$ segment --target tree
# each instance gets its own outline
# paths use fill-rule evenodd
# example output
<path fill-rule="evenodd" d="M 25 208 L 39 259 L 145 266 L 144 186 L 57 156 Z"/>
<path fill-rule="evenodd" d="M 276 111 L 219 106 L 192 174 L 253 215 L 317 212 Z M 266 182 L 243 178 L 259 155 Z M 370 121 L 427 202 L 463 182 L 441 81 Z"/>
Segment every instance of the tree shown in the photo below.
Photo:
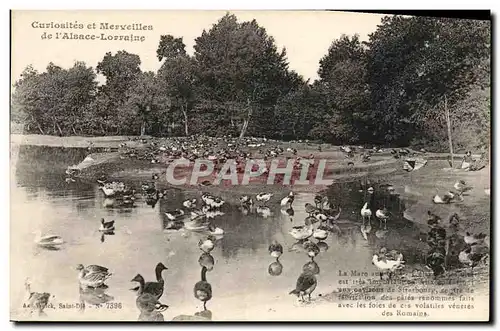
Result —
<path fill-rule="evenodd" d="M 193 108 L 196 98 L 197 71 L 198 67 L 195 59 L 187 55 L 184 49 L 184 45 L 181 38 L 175 38 L 169 35 L 167 36 L 162 36 L 160 42 L 157 52 L 159 59 L 165 58 L 165 61 L 158 72 L 159 81 L 163 90 L 170 99 L 173 109 L 179 110 L 182 115 L 184 123 L 184 132 L 187 137 L 189 134 L 189 114 Z"/>
<path fill-rule="evenodd" d="M 329 140 L 339 144 L 371 141 L 372 136 L 367 127 L 366 116 L 369 111 L 369 88 L 367 82 L 366 61 L 366 52 L 357 35 L 351 37 L 343 35 L 338 39 L 333 41 L 327 53 L 320 61 L 318 73 L 319 79 L 315 84 L 315 88 L 320 94 L 324 95 L 326 104 L 324 106 L 325 111 L 321 126 L 328 131 Z M 324 134 L 319 135 L 326 138 Z"/>
<path fill-rule="evenodd" d="M 240 138 L 245 135 L 253 116 L 258 112 L 258 116 L 271 112 L 279 97 L 287 93 L 295 82 L 290 82 L 285 48 L 279 53 L 272 37 L 268 36 L 266 30 L 258 25 L 255 19 L 249 22 L 238 23 L 235 15 L 227 14 L 207 31 L 203 31 L 202 35 L 195 40 L 195 58 L 200 68 L 200 93 L 204 99 L 214 100 L 220 103 L 227 103 L 231 112 L 238 108 L 237 114 L 229 114 L 233 119 L 241 123 Z M 234 107 L 235 103 L 239 107 Z"/>

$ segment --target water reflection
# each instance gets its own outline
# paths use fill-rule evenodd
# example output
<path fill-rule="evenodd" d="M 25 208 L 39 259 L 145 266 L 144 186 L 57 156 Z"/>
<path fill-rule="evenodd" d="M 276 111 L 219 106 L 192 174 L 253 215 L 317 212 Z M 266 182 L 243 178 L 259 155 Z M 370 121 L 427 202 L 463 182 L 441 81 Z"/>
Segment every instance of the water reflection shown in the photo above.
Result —
<path fill-rule="evenodd" d="M 108 286 L 106 285 L 101 285 L 101 286 L 94 288 L 89 287 L 79 286 L 79 296 L 81 305 L 80 306 L 80 312 L 84 312 L 87 305 L 99 307 L 106 303 L 114 300 L 114 297 L 106 293 Z"/>

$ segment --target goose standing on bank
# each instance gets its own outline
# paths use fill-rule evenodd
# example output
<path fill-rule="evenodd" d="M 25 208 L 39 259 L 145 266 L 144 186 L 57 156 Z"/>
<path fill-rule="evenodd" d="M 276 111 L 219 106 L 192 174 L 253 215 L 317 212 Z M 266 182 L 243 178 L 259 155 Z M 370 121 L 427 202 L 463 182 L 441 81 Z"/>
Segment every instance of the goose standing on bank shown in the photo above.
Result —
<path fill-rule="evenodd" d="M 163 295 L 164 287 L 165 282 L 162 276 L 162 272 L 169 269 L 163 265 L 165 264 L 161 263 L 161 262 L 156 265 L 155 270 L 156 282 L 145 282 L 144 278 L 139 273 L 130 281 L 135 282 L 139 282 L 139 287 L 132 290 L 138 290 L 138 296 L 144 293 L 148 293 L 152 295 L 157 299 L 158 299 Z"/>
<path fill-rule="evenodd" d="M 390 215 L 386 207 L 377 210 L 375 216 L 379 219 L 380 225 L 380 227 L 382 227 L 382 223 L 383 221 L 386 228 L 387 224 L 387 220 L 388 220 Z"/>
<path fill-rule="evenodd" d="M 362 216 L 363 222 L 363 224 L 366 219 L 371 220 L 372 212 L 370 208 L 369 207 L 369 203 L 367 202 L 366 201 L 362 208 L 360 212 L 361 216 Z"/>
<path fill-rule="evenodd" d="M 288 293 L 293 294 L 300 298 L 304 303 L 304 295 L 308 295 L 310 302 L 311 300 L 311 295 L 317 286 L 317 280 L 315 276 L 312 272 L 307 271 L 302 273 L 298 278 L 296 284 L 296 288 Z"/>

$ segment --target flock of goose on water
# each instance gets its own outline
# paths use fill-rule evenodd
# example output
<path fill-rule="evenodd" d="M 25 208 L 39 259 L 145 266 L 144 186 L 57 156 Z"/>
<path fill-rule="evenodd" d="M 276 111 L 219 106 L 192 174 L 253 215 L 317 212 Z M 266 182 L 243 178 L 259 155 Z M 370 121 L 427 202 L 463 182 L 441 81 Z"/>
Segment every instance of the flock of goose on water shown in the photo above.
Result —
<path fill-rule="evenodd" d="M 128 148 L 126 143 L 121 145 L 122 157 L 132 157 L 149 160 L 153 163 L 162 162 L 165 155 L 176 158 L 185 158 L 192 161 L 201 157 L 221 163 L 233 158 L 238 163 L 251 157 L 251 153 L 243 151 L 243 147 L 259 148 L 259 153 L 266 158 L 279 156 L 286 152 L 299 159 L 296 149 L 273 147 L 265 149 L 266 141 L 249 138 L 243 141 L 229 140 L 225 148 L 219 148 L 220 138 L 201 137 L 194 141 L 179 139 L 167 144 L 152 142 L 147 149 Z M 194 291 L 195 296 L 205 304 L 211 297 L 211 287 L 206 280 L 206 272 L 213 268 L 213 257 L 209 254 L 226 232 L 214 222 L 216 217 L 222 215 L 225 202 L 222 198 L 202 191 L 198 198 L 191 198 L 182 202 L 182 207 L 165 212 L 166 230 L 184 229 L 205 234 L 204 238 L 199 241 L 198 246 L 202 253 L 199 261 L 202 266 L 202 279 Z M 295 287 L 289 292 L 304 301 L 305 295 L 310 299 L 317 285 L 316 275 L 320 270 L 313 263 L 329 235 L 340 231 L 337 221 L 342 213 L 341 207 L 333 204 L 327 196 L 318 194 L 312 203 L 306 203 L 303 208 L 308 215 L 302 225 L 293 226 L 289 233 L 302 247 L 311 261 L 298 278 Z M 459 263 L 472 269 L 487 257 L 485 234 L 467 234 L 463 236 L 449 236 L 443 227 L 441 218 L 429 211 L 429 226 L 428 241 L 430 248 L 425 264 L 437 277 L 446 271 L 446 258 L 452 246 L 461 241 L 466 247 L 457 254 Z M 133 289 L 137 293 L 136 304 L 145 320 L 166 310 L 168 306 L 159 301 L 164 292 L 165 282 L 161 273 L 168 269 L 163 263 L 158 263 L 155 268 L 156 281 L 147 281 L 139 274 L 131 279 L 139 285 Z M 132 206 L 136 201 L 138 192 L 142 193 L 147 203 L 154 206 L 158 200 L 166 197 L 168 191 L 157 189 L 154 182 L 159 176 L 153 173 L 152 183 L 143 183 L 139 191 L 118 181 L 108 181 L 104 175 L 97 180 L 99 188 L 107 199 L 119 200 L 123 206 Z M 244 215 L 254 211 L 266 218 L 270 215 L 269 205 L 279 203 L 282 213 L 293 219 L 296 193 L 291 191 L 284 197 L 277 200 L 274 193 L 264 192 L 254 195 L 239 196 L 240 210 Z M 367 241 L 372 231 L 372 216 L 379 221 L 378 227 L 381 232 L 387 231 L 387 223 L 393 216 L 385 206 L 372 206 L 372 200 L 368 198 L 358 211 L 361 218 L 360 232 Z M 397 270 L 405 268 L 405 259 L 401 252 L 383 247 L 371 257 L 371 263 L 379 269 L 381 279 L 385 273 L 390 279 Z M 96 265 L 84 266 L 80 264 L 76 266 L 80 288 L 101 288 L 113 274 L 107 267 Z M 445 194 L 432 196 L 434 204 L 448 204 L 463 201 L 465 196 L 472 188 L 461 179 Z M 279 258 L 284 253 L 283 244 L 273 240 L 268 249 L 271 257 L 277 260 L 269 266 L 269 274 L 277 275 L 281 273 Z M 25 282 L 30 304 L 41 313 L 49 301 L 51 294 L 32 292 L 29 282 Z M 44 235 L 38 232 L 35 241 L 37 245 L 48 248 L 64 245 L 64 239 L 58 235 Z M 99 230 L 104 235 L 113 233 L 117 225 L 114 220 L 100 219 Z M 390 194 L 396 192 L 393 184 L 378 185 L 377 190 L 384 190 Z M 369 160 L 371 154 L 384 151 L 375 148 L 362 154 L 362 162 Z M 460 222 L 459 216 L 455 214 L 449 219 L 450 227 L 457 227 Z M 347 158 L 353 158 L 353 148 L 341 147 Z M 369 198 L 375 192 L 375 188 L 371 186 L 365 189 Z M 74 181 L 75 170 L 68 169 L 66 173 Z M 405 155 L 406 150 L 399 150 L 393 155 Z"/>

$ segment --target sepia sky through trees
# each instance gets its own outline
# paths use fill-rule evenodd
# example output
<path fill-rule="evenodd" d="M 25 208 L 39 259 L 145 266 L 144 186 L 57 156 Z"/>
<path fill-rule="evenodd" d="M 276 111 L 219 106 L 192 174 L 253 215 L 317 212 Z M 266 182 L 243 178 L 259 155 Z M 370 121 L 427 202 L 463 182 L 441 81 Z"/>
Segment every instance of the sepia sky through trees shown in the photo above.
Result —
<path fill-rule="evenodd" d="M 141 67 L 143 71 L 156 71 L 161 65 L 156 56 L 156 51 L 161 35 L 168 34 L 183 38 L 188 53 L 192 54 L 195 38 L 201 35 L 203 28 L 207 30 L 224 15 L 226 11 L 12 11 L 12 83 L 17 80 L 25 67 L 31 63 L 37 71 L 44 71 L 49 61 L 64 68 L 71 67 L 75 61 L 83 61 L 94 68 L 106 52 L 124 50 L 139 55 L 142 62 Z M 255 18 L 260 26 L 264 27 L 269 35 L 274 37 L 279 48 L 286 47 L 290 68 L 306 78 L 316 79 L 320 58 L 326 54 L 332 41 L 344 34 L 352 35 L 358 33 L 361 40 L 366 40 L 369 34 L 374 31 L 384 15 L 359 13 L 315 11 L 231 11 L 240 21 L 249 21 Z M 112 34 L 144 36 L 144 42 L 87 40 L 63 40 L 54 38 L 57 32 L 71 32 L 79 34 Z M 100 30 L 99 25 L 106 22 L 112 24 L 127 24 L 140 23 L 153 26 L 153 31 Z M 70 29 L 40 28 L 41 23 L 75 23 L 83 24 L 84 29 Z M 52 39 L 40 39 L 44 32 L 53 34 Z M 88 24 L 96 23 L 96 29 L 87 29 Z"/>

